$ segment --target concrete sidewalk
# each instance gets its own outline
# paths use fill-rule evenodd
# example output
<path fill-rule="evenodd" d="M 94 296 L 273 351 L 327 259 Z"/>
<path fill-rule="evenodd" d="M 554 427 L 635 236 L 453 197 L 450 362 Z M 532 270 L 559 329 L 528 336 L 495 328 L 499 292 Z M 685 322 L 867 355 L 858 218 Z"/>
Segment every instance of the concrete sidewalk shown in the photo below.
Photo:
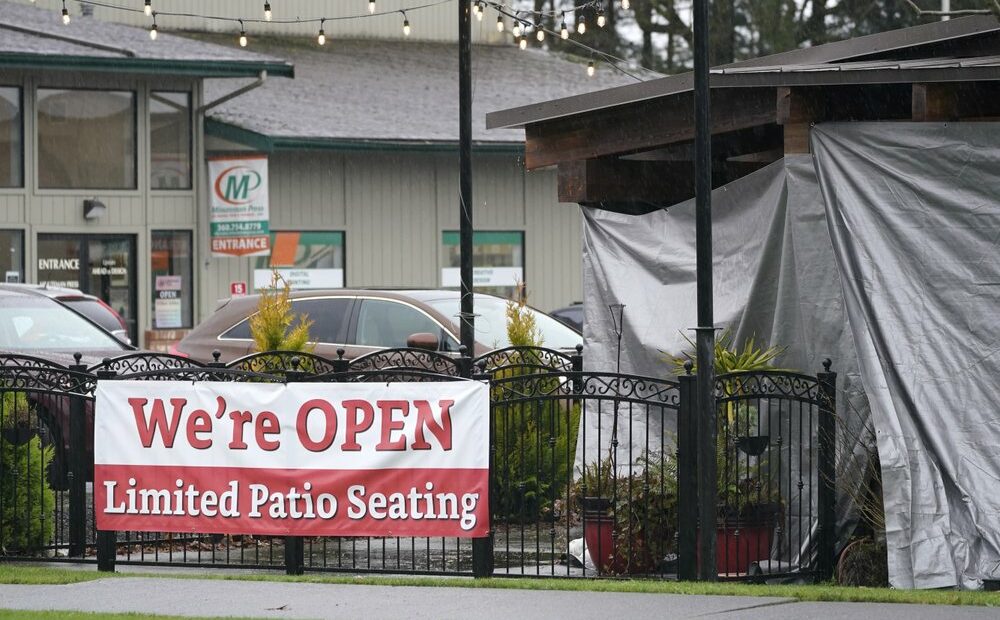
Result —
<path fill-rule="evenodd" d="M 560 618 L 610 620 L 617 618 L 643 619 L 712 617 L 719 618 L 803 619 L 810 618 L 883 618 L 904 620 L 998 618 L 999 611 L 991 608 L 847 603 L 799 603 L 790 599 L 754 597 L 698 596 L 655 594 L 516 590 L 480 588 L 388 586 L 184 579 L 163 577 L 129 577 L 53 586 L 0 585 L 0 608 L 11 609 L 135 612 L 216 617 L 234 616 L 300 619 L 429 619 L 524 620 Z"/>

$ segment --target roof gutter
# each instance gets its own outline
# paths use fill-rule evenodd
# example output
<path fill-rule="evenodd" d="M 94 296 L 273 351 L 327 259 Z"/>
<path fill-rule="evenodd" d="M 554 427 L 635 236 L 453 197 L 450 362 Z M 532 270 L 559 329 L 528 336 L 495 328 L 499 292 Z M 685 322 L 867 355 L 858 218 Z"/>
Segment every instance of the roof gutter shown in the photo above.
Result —
<path fill-rule="evenodd" d="M 267 70 L 261 70 L 258 76 L 258 79 L 251 83 L 201 106 L 197 110 L 198 114 L 203 114 L 209 110 L 255 89 L 263 85 L 267 78 Z"/>

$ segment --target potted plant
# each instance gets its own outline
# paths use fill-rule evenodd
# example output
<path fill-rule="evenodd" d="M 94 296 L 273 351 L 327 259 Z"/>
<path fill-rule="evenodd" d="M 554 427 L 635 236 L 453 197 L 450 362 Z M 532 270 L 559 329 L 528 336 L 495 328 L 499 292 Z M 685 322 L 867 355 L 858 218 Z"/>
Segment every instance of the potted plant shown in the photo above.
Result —
<path fill-rule="evenodd" d="M 572 491 L 579 501 L 587 550 L 599 572 L 607 574 L 640 574 L 658 571 L 666 556 L 675 548 L 677 494 L 676 463 L 673 454 L 644 451 L 630 466 L 616 466 L 611 457 L 586 467 Z"/>
<path fill-rule="evenodd" d="M 745 572 L 751 563 L 768 559 L 770 555 L 774 530 L 782 511 L 782 500 L 777 484 L 770 475 L 769 466 L 770 436 L 761 424 L 758 405 L 767 400 L 743 401 L 738 398 L 741 387 L 739 380 L 722 381 L 721 389 L 724 396 L 729 398 L 718 412 L 716 451 L 718 505 L 716 566 L 721 574 L 737 574 Z M 782 370 L 772 363 L 785 351 L 783 347 L 758 344 L 754 337 L 747 338 L 740 347 L 735 344 L 731 331 L 727 329 L 716 339 L 714 348 L 716 376 L 745 372 Z M 687 372 L 685 364 L 696 364 L 694 352 L 686 352 L 680 357 L 671 357 L 670 361 L 677 374 Z M 694 343 L 685 337 L 693 348 Z"/>

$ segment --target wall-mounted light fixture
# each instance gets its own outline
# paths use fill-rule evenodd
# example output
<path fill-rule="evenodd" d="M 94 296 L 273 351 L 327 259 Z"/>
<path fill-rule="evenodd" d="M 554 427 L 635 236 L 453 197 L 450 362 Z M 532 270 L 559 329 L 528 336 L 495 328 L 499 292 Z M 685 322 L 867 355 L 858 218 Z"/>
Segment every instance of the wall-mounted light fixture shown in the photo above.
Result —
<path fill-rule="evenodd" d="M 95 198 L 83 200 L 83 214 L 84 218 L 89 220 L 93 219 L 97 219 L 101 217 L 106 213 L 107 209 L 106 205 L 102 202 Z"/>

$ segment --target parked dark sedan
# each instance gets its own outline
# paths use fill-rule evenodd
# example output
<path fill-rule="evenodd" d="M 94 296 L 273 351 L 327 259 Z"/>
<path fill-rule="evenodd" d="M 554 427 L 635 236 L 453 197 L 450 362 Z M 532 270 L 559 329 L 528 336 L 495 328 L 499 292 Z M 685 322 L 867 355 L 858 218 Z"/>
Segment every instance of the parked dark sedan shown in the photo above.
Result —
<path fill-rule="evenodd" d="M 381 349 L 408 346 L 415 334 L 431 334 L 435 350 L 449 353 L 457 353 L 459 345 L 458 317 L 460 309 L 459 292 L 451 290 L 405 290 L 329 289 L 291 292 L 293 312 L 306 314 L 312 322 L 311 335 L 316 344 L 315 354 L 335 358 L 337 349 L 344 349 L 347 360 Z M 212 350 L 219 350 L 225 362 L 254 352 L 248 319 L 256 311 L 259 295 L 230 298 L 213 314 L 188 334 L 177 346 L 177 351 L 200 361 L 212 361 Z M 475 356 L 510 345 L 506 330 L 507 299 L 478 293 L 474 297 L 476 344 Z M 544 313 L 531 309 L 545 346 L 556 350 L 571 350 L 583 341 L 580 334 Z"/>

